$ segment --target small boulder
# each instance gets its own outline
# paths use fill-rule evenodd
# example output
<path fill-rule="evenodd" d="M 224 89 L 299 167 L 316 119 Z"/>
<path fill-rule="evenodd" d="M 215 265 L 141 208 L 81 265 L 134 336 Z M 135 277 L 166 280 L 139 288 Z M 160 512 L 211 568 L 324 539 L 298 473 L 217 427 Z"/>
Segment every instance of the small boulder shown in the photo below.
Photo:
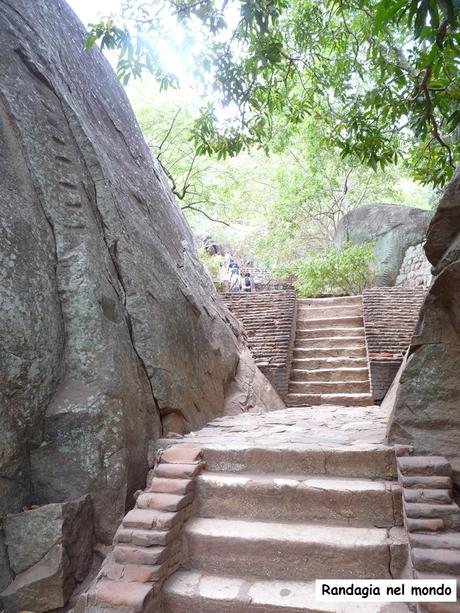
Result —
<path fill-rule="evenodd" d="M 74 501 L 46 505 L 39 508 L 8 516 L 4 520 L 3 524 L 10 568 L 16 574 L 15 578 L 0 595 L 0 599 L 6 612 L 13 613 L 20 610 L 49 611 L 65 605 L 77 583 L 81 582 L 88 572 L 92 557 L 93 531 L 91 502 L 87 495 Z"/>

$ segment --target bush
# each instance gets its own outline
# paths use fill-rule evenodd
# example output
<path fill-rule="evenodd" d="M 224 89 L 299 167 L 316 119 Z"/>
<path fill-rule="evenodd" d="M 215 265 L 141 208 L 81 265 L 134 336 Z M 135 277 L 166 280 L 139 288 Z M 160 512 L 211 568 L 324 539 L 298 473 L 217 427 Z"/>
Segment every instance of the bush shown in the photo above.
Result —
<path fill-rule="evenodd" d="M 218 278 L 219 271 L 224 261 L 224 256 L 218 255 L 211 255 L 203 248 L 198 249 L 198 256 L 203 265 L 206 267 L 213 281 L 216 281 Z"/>
<path fill-rule="evenodd" d="M 290 275 L 294 276 L 294 286 L 301 297 L 313 297 L 326 294 L 348 294 L 352 295 L 361 293 L 364 288 L 372 283 L 373 277 L 372 266 L 374 259 L 372 245 L 368 243 L 357 245 L 348 244 L 341 250 L 334 246 L 330 247 L 322 253 L 300 260 L 298 260 L 287 266 L 277 270 L 277 277 L 285 277 Z"/>

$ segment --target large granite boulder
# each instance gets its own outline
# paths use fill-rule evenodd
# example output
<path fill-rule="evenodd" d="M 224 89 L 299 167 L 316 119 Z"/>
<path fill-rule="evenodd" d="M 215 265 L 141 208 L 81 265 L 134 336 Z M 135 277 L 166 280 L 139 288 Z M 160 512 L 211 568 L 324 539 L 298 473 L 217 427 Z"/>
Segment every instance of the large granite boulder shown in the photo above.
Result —
<path fill-rule="evenodd" d="M 235 380 L 242 389 L 238 410 L 278 408 L 280 400 L 255 367 L 252 371 L 257 393 L 247 393 L 253 379 L 234 375 L 252 360 L 245 354 L 240 327 L 222 304 L 195 253 L 191 232 L 144 140 L 125 95 L 108 63 L 97 49 L 84 50 L 84 28 L 63 0 L 3 0 L 0 4 L 0 292 L 0 515 L 19 512 L 25 505 L 59 503 L 90 494 L 97 541 L 109 542 L 136 489 L 144 488 L 149 446 L 162 432 L 196 429 L 223 411 L 228 393 L 234 410 Z M 8 579 L 9 569 L 1 568 L 2 588 Z M 0 564 L 5 555 L 0 532 Z"/>
<path fill-rule="evenodd" d="M 3 524 L 6 544 L 8 548 L 9 566 L 15 575 L 15 579 L 0 596 L 4 607 L 7 612 L 15 613 L 22 609 L 33 611 L 49 611 L 64 606 L 76 585 L 84 579 L 91 563 L 93 539 L 93 531 L 91 505 L 88 495 L 75 501 L 59 504 L 52 504 L 20 513 L 6 516 Z"/>
<path fill-rule="evenodd" d="M 345 215 L 339 222 L 334 240 L 339 247 L 343 247 L 345 243 L 359 244 L 372 241 L 374 246 L 375 261 L 374 270 L 377 284 L 381 286 L 394 286 L 398 276 L 408 248 L 423 243 L 425 239 L 428 226 L 432 216 L 432 212 L 416 208 L 393 204 L 369 204 L 354 209 Z"/>
<path fill-rule="evenodd" d="M 453 467 L 455 481 L 460 485 L 460 324 L 460 173 L 458 169 L 456 174 L 443 195 L 430 225 L 425 249 L 427 256 L 433 267 L 434 279 L 422 309 L 409 351 L 407 363 L 400 376 L 399 384 L 394 391 L 393 414 L 389 429 L 389 441 L 397 443 L 408 443 L 415 446 L 417 453 L 447 456 Z"/>

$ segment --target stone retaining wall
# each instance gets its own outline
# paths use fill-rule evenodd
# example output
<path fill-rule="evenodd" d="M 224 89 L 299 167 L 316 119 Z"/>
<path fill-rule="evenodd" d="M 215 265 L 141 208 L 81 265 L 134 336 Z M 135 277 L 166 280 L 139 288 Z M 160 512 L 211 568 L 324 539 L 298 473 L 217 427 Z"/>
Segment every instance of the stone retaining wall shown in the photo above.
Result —
<path fill-rule="evenodd" d="M 395 284 L 397 286 L 401 285 L 409 287 L 417 287 L 421 286 L 426 287 L 430 284 L 432 276 L 431 275 L 431 265 L 426 257 L 422 243 L 414 246 L 409 247 L 406 252 L 397 278 Z"/>
<path fill-rule="evenodd" d="M 280 291 L 245 293 L 229 293 L 223 294 L 223 300 L 232 313 L 243 323 L 247 336 L 248 345 L 257 365 L 277 391 L 282 399 L 286 396 L 288 389 L 292 352 L 295 334 L 296 293 L 292 290 Z"/>
<path fill-rule="evenodd" d="M 410 288 L 400 286 L 398 287 L 372 288 L 363 291 L 363 309 L 365 332 L 369 358 L 372 392 L 375 401 L 382 401 L 400 366 L 411 339 L 421 306 L 426 295 L 426 289 L 419 287 Z"/>

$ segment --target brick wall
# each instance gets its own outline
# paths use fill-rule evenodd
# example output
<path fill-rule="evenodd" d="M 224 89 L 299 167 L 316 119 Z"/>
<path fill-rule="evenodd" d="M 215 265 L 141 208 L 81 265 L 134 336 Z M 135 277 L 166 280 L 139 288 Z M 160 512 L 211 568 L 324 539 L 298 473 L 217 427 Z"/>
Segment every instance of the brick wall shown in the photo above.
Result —
<path fill-rule="evenodd" d="M 368 289 L 363 291 L 363 310 L 365 331 L 370 365 L 371 384 L 374 400 L 379 401 L 383 399 L 397 372 L 410 342 L 422 303 L 426 295 L 427 290 L 423 288 L 393 287 Z"/>
<path fill-rule="evenodd" d="M 225 304 L 235 316 L 243 323 L 246 332 L 249 347 L 257 365 L 276 389 L 282 399 L 287 395 L 293 344 L 295 335 L 296 292 L 291 290 L 285 291 L 272 291 L 249 293 L 226 293 L 222 295 Z"/>

